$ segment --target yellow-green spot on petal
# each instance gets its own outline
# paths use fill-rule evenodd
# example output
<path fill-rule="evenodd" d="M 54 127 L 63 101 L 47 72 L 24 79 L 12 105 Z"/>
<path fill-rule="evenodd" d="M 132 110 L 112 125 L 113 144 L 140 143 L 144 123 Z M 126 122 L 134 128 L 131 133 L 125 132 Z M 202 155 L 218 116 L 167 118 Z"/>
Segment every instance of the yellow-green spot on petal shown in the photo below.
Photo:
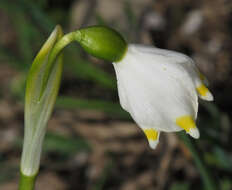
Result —
<path fill-rule="evenodd" d="M 205 85 L 202 84 L 196 88 L 197 92 L 202 96 L 204 96 L 202 97 L 206 96 L 209 91 L 205 86 Z"/>
<path fill-rule="evenodd" d="M 195 122 L 194 121 L 192 117 L 188 115 L 184 116 L 182 116 L 177 118 L 176 120 L 176 124 L 180 127 L 183 128 L 186 132 L 190 132 L 188 131 L 192 128 L 196 128 Z"/>
<path fill-rule="evenodd" d="M 152 129 L 145 129 L 144 132 L 148 140 L 157 140 L 158 138 L 158 134 L 159 134 L 156 130 Z"/>

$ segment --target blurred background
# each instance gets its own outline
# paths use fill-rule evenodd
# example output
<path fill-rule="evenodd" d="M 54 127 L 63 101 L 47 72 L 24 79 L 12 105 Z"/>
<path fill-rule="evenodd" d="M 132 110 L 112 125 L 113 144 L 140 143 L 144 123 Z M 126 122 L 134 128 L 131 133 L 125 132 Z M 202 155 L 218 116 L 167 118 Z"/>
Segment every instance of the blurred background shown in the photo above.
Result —
<path fill-rule="evenodd" d="M 162 48 L 179 51 L 193 57 L 201 71 L 206 75 L 210 82 L 210 89 L 214 95 L 215 99 L 214 103 L 200 102 L 199 112 L 197 124 L 201 133 L 201 138 L 197 140 L 191 140 L 183 133 L 161 134 L 160 142 L 156 150 L 151 150 L 143 133 L 134 123 L 128 114 L 120 108 L 118 97 L 115 74 L 111 64 L 91 57 L 84 53 L 78 44 L 71 44 L 64 51 L 64 72 L 59 96 L 56 103 L 55 110 L 48 124 L 48 132 L 45 140 L 41 162 L 41 167 L 36 186 L 37 190 L 153 190 L 190 190 L 197 189 L 202 190 L 209 189 L 213 185 L 216 190 L 232 190 L 232 154 L 231 150 L 232 138 L 231 122 L 232 102 L 231 98 L 232 92 L 231 62 L 232 56 L 232 1 L 228 0 L 64 0 L 0 0 L 0 190 L 13 190 L 17 188 L 23 133 L 23 109 L 25 78 L 34 57 L 57 23 L 60 24 L 66 33 L 85 26 L 96 24 L 108 25 L 121 32 L 128 42 L 152 45 Z"/>

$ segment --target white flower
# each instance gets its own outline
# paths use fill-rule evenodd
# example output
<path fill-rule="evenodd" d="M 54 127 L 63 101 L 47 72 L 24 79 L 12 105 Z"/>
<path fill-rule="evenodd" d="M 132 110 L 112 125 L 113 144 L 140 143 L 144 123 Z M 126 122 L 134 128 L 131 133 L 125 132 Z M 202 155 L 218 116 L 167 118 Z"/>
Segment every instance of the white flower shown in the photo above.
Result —
<path fill-rule="evenodd" d="M 121 61 L 113 63 L 116 72 L 120 102 L 121 106 L 127 111 L 128 111 L 137 124 L 141 127 L 148 139 L 151 148 L 156 148 L 159 140 L 159 135 L 161 131 L 168 132 L 172 132 L 184 130 L 190 135 L 195 138 L 199 138 L 199 132 L 195 124 L 198 110 L 198 96 L 205 100 L 212 101 L 213 97 L 205 85 L 206 82 L 203 75 L 198 70 L 193 60 L 189 57 L 183 54 L 177 52 L 139 45 L 129 45 L 125 55 Z"/>

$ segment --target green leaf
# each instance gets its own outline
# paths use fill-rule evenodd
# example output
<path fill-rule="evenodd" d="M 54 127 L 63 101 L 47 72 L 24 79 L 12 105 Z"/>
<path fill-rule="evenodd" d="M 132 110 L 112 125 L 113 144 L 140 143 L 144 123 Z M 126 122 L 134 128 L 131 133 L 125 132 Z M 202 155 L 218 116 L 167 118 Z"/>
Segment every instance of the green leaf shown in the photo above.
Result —
<path fill-rule="evenodd" d="M 204 186 L 206 190 L 216 190 L 218 185 L 214 179 L 213 180 L 212 174 L 207 167 L 208 166 L 204 163 L 202 158 L 197 149 L 195 143 L 194 145 L 193 140 L 182 131 L 178 133 L 179 138 L 181 139 L 188 148 L 190 151 L 193 157 L 193 159 L 199 172 L 199 173 L 201 176 Z"/>
<path fill-rule="evenodd" d="M 25 100 L 25 128 L 23 150 L 21 165 L 21 170 L 23 174 L 28 176 L 33 175 L 38 171 L 40 156 L 44 135 L 45 135 L 47 122 L 50 116 L 53 109 L 54 105 L 58 92 L 60 84 L 62 69 L 62 55 L 58 56 L 51 68 L 47 67 L 48 59 L 53 48 L 55 44 L 63 35 L 62 30 L 58 25 L 52 33 L 34 60 L 27 77 L 26 85 Z M 44 78 L 47 77 L 46 84 Z M 49 72 L 46 70 L 50 69 Z M 44 75 L 47 73 L 49 75 Z"/>
<path fill-rule="evenodd" d="M 186 182 L 184 183 L 177 182 L 175 183 L 171 186 L 170 190 L 189 190 L 190 188 L 190 184 Z"/>
<path fill-rule="evenodd" d="M 80 137 L 75 138 L 73 137 L 68 137 L 53 133 L 52 134 L 51 132 L 47 134 L 44 143 L 44 151 L 47 152 L 51 152 L 51 151 L 60 153 L 61 154 L 69 156 L 76 153 L 81 151 L 85 151 L 89 152 L 91 149 L 90 145 L 87 142 L 87 141 Z"/>
<path fill-rule="evenodd" d="M 62 96 L 64 97 L 59 97 L 57 100 L 56 106 L 59 108 L 74 109 L 90 109 L 102 111 L 110 115 L 115 116 L 115 115 L 121 118 L 125 119 L 129 119 L 130 117 L 128 113 L 122 109 L 120 105 L 116 103 L 109 102 L 101 100 L 94 100 L 75 98 L 68 97 Z"/>
<path fill-rule="evenodd" d="M 226 179 L 221 179 L 220 182 L 220 190 L 231 190 L 232 188 L 232 183 L 231 178 L 228 179 L 224 178 Z"/>
<path fill-rule="evenodd" d="M 214 167 L 216 167 L 222 169 L 226 171 L 232 171 L 232 164 L 231 155 L 224 151 L 224 149 L 218 146 L 216 146 L 213 148 L 213 152 L 207 153 L 204 154 L 206 161 Z"/>
<path fill-rule="evenodd" d="M 83 79 L 92 81 L 104 88 L 115 90 L 117 89 L 116 81 L 115 77 L 113 77 L 109 74 L 101 69 L 95 66 L 91 63 L 86 60 L 79 58 L 75 60 L 70 59 L 72 60 L 69 63 L 69 69 L 79 77 Z"/>

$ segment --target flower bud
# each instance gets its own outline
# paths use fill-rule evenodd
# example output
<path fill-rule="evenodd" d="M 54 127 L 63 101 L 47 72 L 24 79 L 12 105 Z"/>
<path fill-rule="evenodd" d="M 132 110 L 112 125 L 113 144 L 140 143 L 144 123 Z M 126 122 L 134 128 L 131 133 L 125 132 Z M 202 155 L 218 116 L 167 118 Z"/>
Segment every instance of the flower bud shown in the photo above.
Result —
<path fill-rule="evenodd" d="M 116 31 L 108 27 L 104 26 L 90 26 L 92 27 L 87 27 L 76 31 L 75 34 L 75 38 L 85 50 L 88 53 L 98 58 L 100 58 L 111 62 L 115 62 L 120 61 L 123 57 L 127 49 L 127 44 L 126 42 L 120 34 Z"/>

